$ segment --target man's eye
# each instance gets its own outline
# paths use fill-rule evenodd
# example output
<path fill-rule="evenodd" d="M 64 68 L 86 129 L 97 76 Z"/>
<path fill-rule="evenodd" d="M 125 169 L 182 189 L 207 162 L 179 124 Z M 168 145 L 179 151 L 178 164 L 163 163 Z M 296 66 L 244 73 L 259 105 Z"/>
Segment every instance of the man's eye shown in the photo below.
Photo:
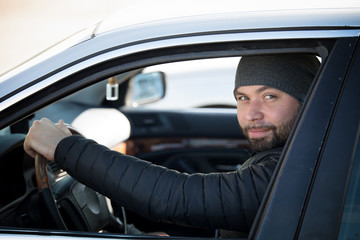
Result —
<path fill-rule="evenodd" d="M 276 98 L 276 96 L 274 95 L 268 94 L 263 97 L 268 100 Z"/>
<path fill-rule="evenodd" d="M 238 101 L 245 101 L 249 99 L 245 96 L 240 96 L 236 99 L 238 99 Z"/>

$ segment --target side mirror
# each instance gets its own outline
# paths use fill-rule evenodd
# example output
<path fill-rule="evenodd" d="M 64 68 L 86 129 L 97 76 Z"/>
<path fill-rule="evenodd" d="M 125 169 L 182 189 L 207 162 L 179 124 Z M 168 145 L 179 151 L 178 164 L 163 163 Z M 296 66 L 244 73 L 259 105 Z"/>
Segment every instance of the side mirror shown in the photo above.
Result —
<path fill-rule="evenodd" d="M 155 102 L 163 98 L 165 95 L 166 84 L 165 79 L 165 74 L 161 72 L 153 72 L 149 73 L 140 73 L 134 76 L 130 81 L 128 90 L 126 96 L 126 106 L 130 106 L 135 107 L 146 104 L 150 103 Z"/>

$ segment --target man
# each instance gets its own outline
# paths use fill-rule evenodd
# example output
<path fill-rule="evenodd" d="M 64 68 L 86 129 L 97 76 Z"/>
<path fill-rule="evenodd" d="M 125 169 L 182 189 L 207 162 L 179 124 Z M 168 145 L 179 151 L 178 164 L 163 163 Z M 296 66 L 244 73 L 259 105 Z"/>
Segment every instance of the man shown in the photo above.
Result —
<path fill-rule="evenodd" d="M 57 126 L 47 119 L 35 121 L 26 138 L 24 145 L 25 151 L 34 157 L 36 153 L 40 153 L 50 160 L 54 161 L 76 179 L 140 215 L 156 221 L 170 222 L 182 225 L 233 230 L 245 232 L 249 231 L 281 153 L 281 148 L 285 144 L 306 94 L 319 66 L 319 62 L 315 56 L 308 54 L 283 54 L 281 55 L 268 55 L 246 56 L 241 59 L 237 70 L 234 93 L 237 103 L 237 114 L 239 123 L 253 150 L 258 153 L 248 160 L 240 170 L 228 173 L 192 174 L 181 173 L 129 156 L 112 151 L 92 141 L 79 136 L 72 136 L 61 120 Z"/>

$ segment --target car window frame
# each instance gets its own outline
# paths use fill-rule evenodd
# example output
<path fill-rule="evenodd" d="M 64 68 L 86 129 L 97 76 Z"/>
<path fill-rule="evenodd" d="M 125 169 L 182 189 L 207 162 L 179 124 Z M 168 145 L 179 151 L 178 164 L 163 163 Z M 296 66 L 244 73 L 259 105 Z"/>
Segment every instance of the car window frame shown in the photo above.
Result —
<path fill-rule="evenodd" d="M 190 57 L 183 54 L 179 54 L 175 56 L 165 57 L 168 49 L 156 50 L 161 52 L 159 59 L 151 59 L 152 50 L 148 54 L 150 59 L 134 60 L 123 68 L 114 65 L 118 65 L 120 60 L 125 63 L 126 58 L 117 59 L 110 62 L 102 63 L 68 77 L 43 90 L 38 96 L 31 96 L 28 98 L 23 100 L 18 104 L 14 105 L 13 109 L 30 109 L 39 108 L 61 97 L 82 87 L 101 80 L 106 77 L 111 76 L 116 73 L 120 73 L 124 71 L 133 70 L 132 66 L 138 64 L 141 60 L 142 66 L 146 66 L 150 64 L 156 64 L 171 61 L 196 59 L 200 57 L 205 58 L 211 54 L 221 57 L 228 56 L 235 56 L 258 53 L 274 53 L 299 52 L 312 52 L 322 54 L 326 57 L 326 52 L 320 52 L 324 49 L 316 49 L 316 47 L 321 48 L 323 45 L 316 46 L 317 39 L 308 40 L 300 39 L 289 39 L 291 40 L 272 41 L 256 41 L 252 47 L 256 45 L 259 49 L 235 49 L 231 46 L 232 43 L 241 47 L 243 42 L 227 43 L 221 43 L 224 44 L 231 44 L 229 46 L 217 49 L 215 48 L 212 53 L 205 51 L 195 57 L 195 55 Z M 323 39 L 324 43 L 322 44 L 328 43 L 328 49 L 332 49 L 333 39 Z M 261 49 L 257 46 L 261 46 L 264 42 L 268 42 L 269 44 L 268 48 Z M 20 111 L 16 113 L 19 118 L 27 114 Z M 207 46 L 209 50 L 213 46 L 220 46 L 216 44 L 208 44 Z M 54 95 L 48 95 L 49 91 L 53 91 Z M 177 47 L 172 50 L 177 50 L 184 47 Z M 24 108 L 24 105 L 28 106 L 29 108 Z M 72 84 L 76 84 L 75 88 Z M 284 45 L 278 42 L 285 43 Z M 194 46 L 194 53 L 196 46 Z"/>

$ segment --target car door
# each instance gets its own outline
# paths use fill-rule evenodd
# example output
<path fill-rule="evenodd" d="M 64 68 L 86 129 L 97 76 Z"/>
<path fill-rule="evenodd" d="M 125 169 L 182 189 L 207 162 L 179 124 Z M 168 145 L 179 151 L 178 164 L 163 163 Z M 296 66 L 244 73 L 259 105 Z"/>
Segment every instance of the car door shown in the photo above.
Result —
<path fill-rule="evenodd" d="M 359 163 L 358 144 L 360 111 L 358 111 L 358 97 L 360 93 L 359 69 L 360 61 L 359 50 L 356 50 L 357 39 L 343 39 L 338 42 L 325 62 L 317 83 L 310 96 L 292 140 L 288 143 L 286 152 L 273 181 L 273 187 L 269 192 L 268 199 L 262 207 L 264 211 L 258 215 L 257 225 L 252 233 L 258 239 L 338 239 L 346 239 L 359 237 L 358 200 L 357 182 L 359 173 Z"/>

